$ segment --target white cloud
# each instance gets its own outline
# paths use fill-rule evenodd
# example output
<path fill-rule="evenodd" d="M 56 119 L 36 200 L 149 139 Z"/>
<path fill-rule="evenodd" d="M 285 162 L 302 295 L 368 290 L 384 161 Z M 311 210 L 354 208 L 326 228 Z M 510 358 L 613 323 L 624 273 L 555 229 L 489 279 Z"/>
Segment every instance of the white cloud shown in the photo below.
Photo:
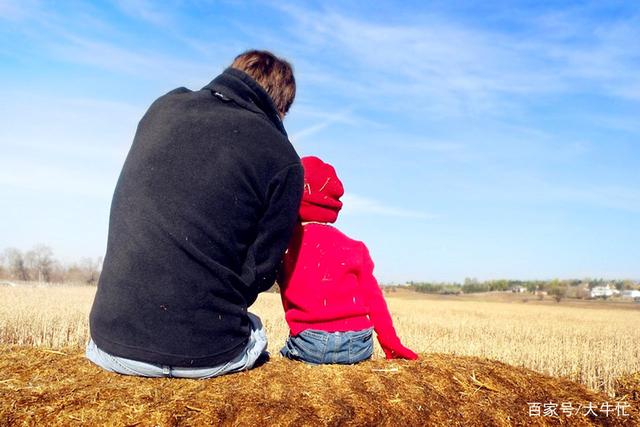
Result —
<path fill-rule="evenodd" d="M 363 120 L 354 116 L 351 109 L 334 112 L 326 112 L 304 106 L 300 108 L 296 108 L 295 113 L 298 116 L 314 118 L 314 119 L 319 118 L 320 120 L 308 126 L 296 131 L 290 135 L 290 140 L 295 144 L 313 135 L 318 133 L 334 124 L 340 124 L 357 125 Z"/>
<path fill-rule="evenodd" d="M 79 4 L 70 12 L 33 1 L 18 5 L 10 2 L 5 6 L 0 2 L 0 19 L 19 19 L 23 23 L 14 31 L 40 54 L 44 53 L 55 60 L 84 65 L 117 73 L 123 73 L 150 80 L 159 81 L 199 88 L 224 67 L 223 61 L 227 61 L 233 54 L 218 57 L 220 52 L 230 52 L 232 48 L 226 43 L 218 41 L 206 44 L 200 44 L 183 34 L 183 28 L 170 22 L 170 12 L 158 10 L 148 2 L 137 0 L 133 2 L 122 2 L 121 6 L 126 14 L 137 17 L 161 27 L 166 37 L 172 37 L 187 48 L 168 55 L 162 47 L 154 46 L 134 32 L 124 31 L 106 18 L 101 11 L 91 4 Z M 206 45 L 211 55 L 202 54 Z M 201 54 L 195 56 L 191 54 L 194 50 Z M 12 56 L 20 54 L 17 50 Z M 4 8 L 7 16 L 2 15 Z"/>
<path fill-rule="evenodd" d="M 0 105 L 0 113 L 7 121 L 0 129 L 0 143 L 3 148 L 5 158 L 9 152 L 23 153 L 36 152 L 52 156 L 51 158 L 61 158 L 86 161 L 95 160 L 100 162 L 111 161 L 121 162 L 132 139 L 138 122 L 142 116 L 146 107 L 120 102 L 95 99 L 54 97 L 35 91 L 8 91 L 4 95 L 6 102 Z"/>
<path fill-rule="evenodd" d="M 112 194 L 118 174 L 111 176 L 94 172 L 84 164 L 73 168 L 59 164 L 50 165 L 28 159 L 11 159 L 11 163 L 3 164 L 0 170 L 0 183 L 4 188 L 3 192 L 9 189 L 24 192 L 27 199 L 38 200 L 34 195 L 25 193 L 35 193 L 78 196 L 100 199 L 107 202 Z"/>
<path fill-rule="evenodd" d="M 389 144 L 396 147 L 406 147 L 428 152 L 447 154 L 454 154 L 462 156 L 466 155 L 464 151 L 468 148 L 467 144 L 443 140 L 418 140 L 416 141 L 402 142 L 398 143 L 397 141 L 390 141 Z"/>
<path fill-rule="evenodd" d="M 159 26 L 163 26 L 171 23 L 171 15 L 162 11 L 158 8 L 158 4 L 161 4 L 165 2 L 150 2 L 146 0 L 115 0 L 115 3 L 125 14 Z"/>
<path fill-rule="evenodd" d="M 367 215 L 393 217 L 412 219 L 430 219 L 435 218 L 435 216 L 424 212 L 408 209 L 391 206 L 376 200 L 351 193 L 347 193 L 342 198 L 343 204 L 342 215 Z"/>
<path fill-rule="evenodd" d="M 93 38 L 66 32 L 61 34 L 59 38 L 47 43 L 49 50 L 56 58 L 117 72 L 121 72 L 160 81 L 175 81 L 184 84 L 194 83 L 202 86 L 207 82 L 202 80 L 212 77 L 216 71 L 216 67 L 211 64 L 202 63 L 173 56 L 168 56 L 150 51 L 142 51 L 120 46 L 111 42 L 97 40 Z"/>
<path fill-rule="evenodd" d="M 3 191 L 17 191 L 31 194 L 23 199 L 38 198 L 32 194 L 57 194 L 97 198 L 108 200 L 113 190 L 119 172 L 134 135 L 138 121 L 145 108 L 123 102 L 107 101 L 92 99 L 54 97 L 37 92 L 22 91 L 5 92 L 5 102 L 0 107 L 0 114 L 6 121 L 0 129 L 0 145 L 2 152 L 0 159 L 0 183 Z"/>
<path fill-rule="evenodd" d="M 330 120 L 325 120 L 302 129 L 290 135 L 290 139 L 292 143 L 297 144 L 302 140 L 321 131 L 334 122 Z"/>
<path fill-rule="evenodd" d="M 506 117 L 528 104 L 531 96 L 590 93 L 640 101 L 640 75 L 637 71 L 637 61 L 640 54 L 640 22 L 636 16 L 594 25 L 594 21 L 580 18 L 580 11 L 568 11 L 547 20 L 531 18 L 522 23 L 526 31 L 509 33 L 498 30 L 459 24 L 449 17 L 434 15 L 417 17 L 402 25 L 389 22 L 366 21 L 329 8 L 318 10 L 279 4 L 275 6 L 293 18 L 292 32 L 300 42 L 298 50 L 304 52 L 331 52 L 332 58 L 338 58 L 339 71 L 317 64 L 305 63 L 326 80 L 332 81 L 336 91 L 363 102 L 374 103 L 380 109 L 387 108 L 431 114 L 434 118 L 480 113 Z M 349 75 L 350 81 L 338 74 Z"/>
<path fill-rule="evenodd" d="M 497 181 L 479 179 L 477 182 L 468 183 L 464 190 L 473 200 L 486 205 L 497 204 L 513 204 L 535 206 L 547 206 L 553 209 L 562 209 L 563 204 L 577 209 L 588 208 L 608 209 L 634 213 L 640 213 L 640 190 L 624 183 L 620 178 L 613 181 L 609 179 L 610 183 L 587 181 L 583 183 L 567 182 L 557 178 L 553 180 L 548 177 L 540 177 L 513 171 L 504 171 Z"/>
<path fill-rule="evenodd" d="M 11 21 L 20 21 L 27 18 L 31 15 L 31 10 L 36 6 L 37 2 L 32 0 L 13 1 L 9 0 L 0 0 L 0 19 L 5 19 Z"/>
<path fill-rule="evenodd" d="M 594 186 L 589 188 L 569 187 L 552 187 L 548 188 L 548 198 L 557 202 L 565 202 L 583 204 L 603 208 L 619 210 L 637 213 L 640 213 L 640 189 L 618 186 Z"/>

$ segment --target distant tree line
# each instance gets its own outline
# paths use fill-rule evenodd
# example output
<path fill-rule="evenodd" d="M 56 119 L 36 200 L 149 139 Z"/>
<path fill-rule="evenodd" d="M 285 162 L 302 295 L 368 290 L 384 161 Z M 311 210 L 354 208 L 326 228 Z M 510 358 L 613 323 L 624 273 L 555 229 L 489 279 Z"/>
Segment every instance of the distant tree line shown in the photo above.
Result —
<path fill-rule="evenodd" d="M 466 278 L 463 283 L 455 282 L 409 282 L 409 285 L 418 292 L 439 294 L 475 293 L 497 291 L 506 291 L 518 288 L 524 288 L 528 293 L 545 292 L 553 296 L 560 298 L 564 297 L 571 293 L 578 293 L 578 288 L 591 290 L 595 287 L 609 285 L 620 291 L 625 290 L 636 289 L 639 284 L 631 280 L 606 280 L 601 278 L 591 279 L 593 278 L 561 280 L 557 279 L 549 280 L 513 280 L 503 279 L 497 280 L 479 281 L 474 278 Z"/>
<path fill-rule="evenodd" d="M 6 248 L 0 255 L 0 279 L 6 280 L 29 281 L 34 281 L 48 283 L 81 283 L 91 285 L 97 284 L 102 264 L 102 257 L 94 258 L 85 257 L 74 263 L 64 265 L 54 257 L 53 250 L 48 246 L 40 244 L 25 252 L 15 248 Z"/>

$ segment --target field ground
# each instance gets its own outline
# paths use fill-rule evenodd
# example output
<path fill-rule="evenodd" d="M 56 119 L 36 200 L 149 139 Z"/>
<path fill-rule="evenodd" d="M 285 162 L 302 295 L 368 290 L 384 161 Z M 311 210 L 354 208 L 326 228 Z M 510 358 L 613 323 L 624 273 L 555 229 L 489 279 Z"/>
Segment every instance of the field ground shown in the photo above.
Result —
<path fill-rule="evenodd" d="M 635 310 L 640 311 L 640 304 L 629 299 L 622 299 L 618 297 L 606 299 L 587 299 L 563 298 L 560 303 L 556 302 L 552 296 L 545 296 L 541 298 L 530 293 L 497 292 L 476 293 L 453 295 L 446 295 L 419 293 L 409 289 L 397 288 L 393 291 L 387 292 L 385 296 L 402 299 L 425 299 L 437 301 L 465 301 L 488 302 L 500 302 L 520 304 L 525 303 L 531 305 L 554 306 L 582 308 L 605 309 L 618 309 Z"/>
<path fill-rule="evenodd" d="M 427 353 L 417 362 L 373 360 L 354 366 L 310 366 L 276 357 L 255 370 L 207 380 L 146 379 L 106 373 L 86 360 L 78 349 L 49 350 L 30 347 L 4 346 L 0 352 L 0 425 L 48 425 L 190 426 L 209 425 L 251 426 L 272 425 L 280 426 L 323 425 L 441 426 L 582 425 L 640 425 L 639 401 L 612 399 L 569 380 L 550 377 L 522 368 L 480 358 Z M 555 403 L 557 416 L 537 415 L 535 408 Z M 563 403 L 571 406 L 566 412 L 560 411 Z M 603 412 L 606 403 L 613 412 Z"/>
<path fill-rule="evenodd" d="M 424 424 L 418 420 L 438 422 L 448 417 L 454 424 L 471 425 L 477 420 L 486 420 L 489 425 L 544 423 L 605 423 L 640 425 L 636 418 L 595 418 L 591 420 L 574 418 L 527 417 L 527 402 L 583 402 L 630 401 L 634 412 L 640 403 L 640 304 L 609 302 L 543 300 L 509 293 L 454 296 L 428 296 L 400 290 L 386 295 L 400 338 L 422 356 L 419 363 L 384 361 L 378 347 L 373 361 L 352 367 L 309 367 L 281 359 L 277 354 L 288 333 L 277 294 L 263 294 L 250 310 L 261 316 L 269 336 L 272 361 L 258 370 L 204 382 L 149 380 L 103 374 L 81 358 L 81 349 L 88 337 L 87 317 L 96 288 L 67 286 L 47 287 L 26 286 L 0 289 L 0 421 L 30 422 L 36 419 L 55 420 L 105 421 L 104 411 L 112 411 L 113 423 L 197 424 L 206 420 L 222 420 L 227 424 L 251 424 L 251 416 L 272 416 L 275 424 L 296 425 L 307 416 L 311 424 L 344 424 L 347 419 L 359 424 L 381 420 L 390 425 L 401 418 L 405 425 Z M 233 403 L 236 392 L 243 402 L 253 402 L 249 413 Z"/>
<path fill-rule="evenodd" d="M 421 354 L 434 352 L 484 357 L 527 368 L 553 376 L 562 376 L 579 381 L 595 390 L 612 394 L 615 378 L 640 371 L 640 304 L 584 301 L 575 302 L 533 301 L 523 302 L 522 294 L 501 293 L 480 295 L 448 296 L 433 296 L 404 291 L 400 291 L 386 295 L 399 335 L 408 346 Z M 25 286 L 12 288 L 0 288 L 0 344 L 39 346 L 50 348 L 81 347 L 86 343 L 88 335 L 87 318 L 95 291 L 95 287 L 77 286 L 46 287 Z M 251 310 L 261 316 L 268 334 L 272 353 L 276 353 L 286 339 L 288 333 L 278 294 L 262 294 Z M 380 358 L 384 355 L 377 346 L 375 356 Z"/>

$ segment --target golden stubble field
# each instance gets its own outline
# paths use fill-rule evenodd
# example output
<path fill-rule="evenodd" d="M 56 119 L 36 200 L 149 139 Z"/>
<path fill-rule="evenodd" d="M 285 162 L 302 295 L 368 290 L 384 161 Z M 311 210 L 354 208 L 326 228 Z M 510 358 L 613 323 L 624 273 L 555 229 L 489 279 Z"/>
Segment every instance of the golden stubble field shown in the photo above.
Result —
<path fill-rule="evenodd" d="M 640 371 L 640 309 L 619 309 L 606 304 L 584 308 L 560 304 L 546 305 L 517 302 L 493 302 L 476 298 L 469 300 L 426 298 L 399 293 L 386 296 L 398 332 L 405 344 L 420 353 L 445 353 L 486 357 L 554 376 L 561 376 L 581 382 L 594 390 L 612 393 L 615 379 L 624 375 Z M 88 338 L 88 315 L 95 291 L 94 287 L 74 286 L 60 286 L 48 287 L 25 286 L 12 288 L 6 287 L 0 288 L 0 344 L 13 344 L 52 348 L 82 347 Z M 278 294 L 263 294 L 251 309 L 262 318 L 268 333 L 271 353 L 276 354 L 288 334 Z M 374 358 L 382 358 L 382 351 L 377 346 Z"/>

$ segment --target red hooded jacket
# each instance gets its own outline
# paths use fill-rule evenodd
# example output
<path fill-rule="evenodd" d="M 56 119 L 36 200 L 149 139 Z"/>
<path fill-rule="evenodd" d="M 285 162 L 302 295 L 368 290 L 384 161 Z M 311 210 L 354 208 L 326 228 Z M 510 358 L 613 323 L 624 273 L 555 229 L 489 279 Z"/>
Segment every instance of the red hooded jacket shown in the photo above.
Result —
<path fill-rule="evenodd" d="M 293 336 L 308 328 L 330 332 L 343 331 L 356 331 L 373 327 L 387 358 L 418 358 L 415 353 L 402 345 L 393 326 L 392 319 L 379 286 L 373 274 L 374 264 L 364 243 L 352 239 L 324 221 L 334 222 L 342 205 L 337 199 L 343 195 L 342 185 L 331 166 L 314 157 L 305 157 L 302 161 L 305 172 L 305 187 L 300 214 L 301 223 L 295 228 L 293 238 L 284 257 L 282 273 L 280 280 L 281 294 L 286 320 Z"/>

